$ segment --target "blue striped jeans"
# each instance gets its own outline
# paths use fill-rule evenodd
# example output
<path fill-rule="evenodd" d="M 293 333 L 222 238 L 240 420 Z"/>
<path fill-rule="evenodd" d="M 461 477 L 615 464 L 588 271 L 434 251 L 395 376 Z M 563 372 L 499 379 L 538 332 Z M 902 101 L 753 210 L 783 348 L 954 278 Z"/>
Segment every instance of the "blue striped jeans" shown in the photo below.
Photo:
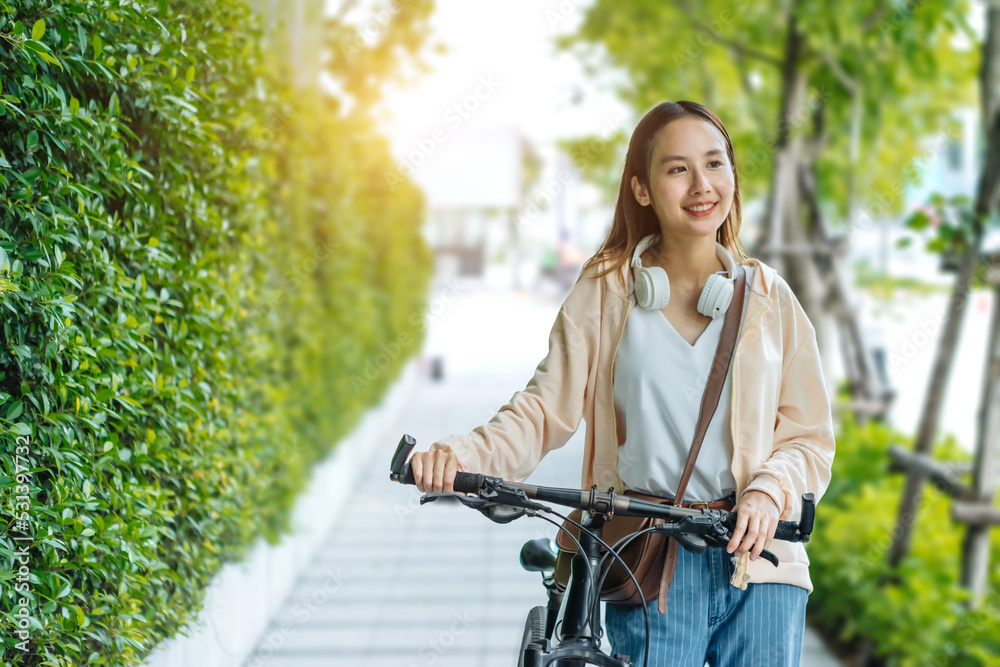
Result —
<path fill-rule="evenodd" d="M 749 583 L 745 591 L 729 584 L 734 568 L 730 555 L 723 548 L 710 548 L 701 554 L 694 554 L 679 546 L 675 574 L 667 594 L 667 615 L 659 615 L 656 599 L 648 605 L 651 626 L 649 667 L 703 667 L 706 663 L 714 667 L 778 667 L 799 665 L 808 593 L 803 587 L 780 583 Z M 645 630 L 641 607 L 624 607 L 607 603 L 605 623 L 608 638 L 615 652 L 630 656 L 635 667 L 642 667 Z"/>

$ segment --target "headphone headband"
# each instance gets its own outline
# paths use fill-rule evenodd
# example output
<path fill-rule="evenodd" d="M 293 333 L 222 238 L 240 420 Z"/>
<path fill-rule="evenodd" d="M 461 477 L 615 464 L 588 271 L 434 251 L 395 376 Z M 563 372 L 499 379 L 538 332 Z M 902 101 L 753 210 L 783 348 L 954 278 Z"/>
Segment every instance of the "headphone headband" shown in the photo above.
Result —
<path fill-rule="evenodd" d="M 631 263 L 631 267 L 642 267 L 641 256 L 647 249 L 658 243 L 661 239 L 661 235 L 657 233 L 645 237 L 638 243 L 634 251 Z M 720 243 L 716 241 L 716 252 L 717 256 L 724 265 L 727 273 L 727 279 L 731 280 L 735 280 L 736 276 L 736 264 L 734 259 L 727 249 Z"/>

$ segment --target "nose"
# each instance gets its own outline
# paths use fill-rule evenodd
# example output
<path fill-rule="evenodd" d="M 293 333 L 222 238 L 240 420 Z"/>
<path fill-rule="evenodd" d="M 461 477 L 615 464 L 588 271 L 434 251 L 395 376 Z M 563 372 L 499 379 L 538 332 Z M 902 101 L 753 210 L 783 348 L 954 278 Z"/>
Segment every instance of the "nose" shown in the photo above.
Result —
<path fill-rule="evenodd" d="M 691 192 L 693 194 L 700 194 L 710 190 L 711 188 L 706 175 L 701 169 L 696 168 L 691 171 L 692 175 Z"/>

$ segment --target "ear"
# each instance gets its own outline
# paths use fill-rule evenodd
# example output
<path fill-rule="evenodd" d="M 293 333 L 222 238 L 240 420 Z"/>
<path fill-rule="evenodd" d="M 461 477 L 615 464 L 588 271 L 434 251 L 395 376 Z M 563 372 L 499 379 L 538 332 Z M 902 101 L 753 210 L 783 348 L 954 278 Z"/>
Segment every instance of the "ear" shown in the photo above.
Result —
<path fill-rule="evenodd" d="M 631 176 L 630 185 L 636 200 L 641 206 L 647 206 L 650 204 L 650 200 L 647 188 L 640 183 L 636 175 Z"/>

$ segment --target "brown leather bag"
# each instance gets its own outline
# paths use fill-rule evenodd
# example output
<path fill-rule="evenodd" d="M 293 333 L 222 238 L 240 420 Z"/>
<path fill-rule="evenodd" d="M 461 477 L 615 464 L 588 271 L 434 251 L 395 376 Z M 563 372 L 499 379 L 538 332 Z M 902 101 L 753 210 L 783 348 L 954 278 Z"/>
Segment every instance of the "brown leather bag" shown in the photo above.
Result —
<path fill-rule="evenodd" d="M 600 592 L 600 599 L 624 606 L 637 606 L 659 598 L 659 613 L 665 614 L 666 594 L 673 576 L 678 546 L 677 541 L 658 533 L 647 533 L 632 540 L 619 554 L 639 583 L 639 590 L 617 560 L 613 560 Z M 677 490 L 676 497 L 670 500 L 629 490 L 624 495 L 665 504 L 688 505 L 681 502 L 710 421 L 717 408 L 725 378 L 729 369 L 742 316 L 746 280 L 744 268 L 737 264 L 737 275 L 733 299 L 727 311 L 722 331 L 702 402 L 694 439 Z M 567 529 L 579 540 L 579 528 L 566 521 L 556 538 L 559 549 L 555 575 L 558 590 L 564 590 L 569 582 L 572 558 L 577 551 L 577 544 L 566 534 Z M 615 516 L 603 525 L 603 541 L 611 546 L 627 535 L 663 523 L 662 519 L 622 516 Z M 711 509 L 732 509 L 732 504 L 727 501 L 707 503 Z M 582 510 L 575 510 L 569 517 L 578 523 L 582 522 Z"/>

